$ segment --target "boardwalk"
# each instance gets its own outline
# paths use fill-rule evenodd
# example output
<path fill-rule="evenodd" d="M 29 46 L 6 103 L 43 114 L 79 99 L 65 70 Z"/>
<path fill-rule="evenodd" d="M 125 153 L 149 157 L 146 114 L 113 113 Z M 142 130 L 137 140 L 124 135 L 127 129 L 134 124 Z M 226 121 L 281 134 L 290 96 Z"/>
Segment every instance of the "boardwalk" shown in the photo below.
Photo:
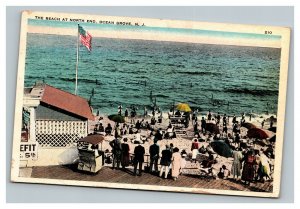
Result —
<path fill-rule="evenodd" d="M 163 179 L 158 177 L 158 176 L 147 173 L 143 173 L 141 177 L 132 175 L 132 171 L 128 170 L 127 172 L 119 170 L 113 170 L 109 167 L 103 167 L 97 174 L 93 174 L 80 172 L 72 166 L 49 166 L 45 167 L 33 167 L 31 177 L 36 178 L 60 179 L 67 180 L 90 181 L 101 182 L 121 183 L 132 184 L 155 185 L 164 186 L 188 187 L 193 188 L 218 189 L 228 190 L 245 191 L 268 192 L 272 192 L 272 182 L 260 183 L 253 183 L 249 186 L 246 186 L 241 183 L 237 183 L 231 180 L 216 179 L 200 177 L 199 175 L 181 175 L 177 181 L 173 181 L 172 179 Z"/>

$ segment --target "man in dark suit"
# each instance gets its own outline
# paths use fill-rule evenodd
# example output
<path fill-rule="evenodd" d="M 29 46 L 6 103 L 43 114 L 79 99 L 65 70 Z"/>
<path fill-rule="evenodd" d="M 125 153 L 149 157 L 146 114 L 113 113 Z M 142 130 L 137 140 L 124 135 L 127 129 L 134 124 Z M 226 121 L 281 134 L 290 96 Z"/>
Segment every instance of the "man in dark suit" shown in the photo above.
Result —
<path fill-rule="evenodd" d="M 112 169 L 114 169 L 117 164 L 117 166 L 118 170 L 120 166 L 122 150 L 121 143 L 120 139 L 116 138 L 110 142 L 109 145 L 112 147 L 113 159 Z"/>
<path fill-rule="evenodd" d="M 134 157 L 133 164 L 134 162 L 134 175 L 137 175 L 137 165 L 139 164 L 139 173 L 138 175 L 141 176 L 142 171 L 142 167 L 144 160 L 144 158 L 145 150 L 143 146 L 139 144 L 139 145 L 135 147 L 134 152 L 135 156 Z"/>
<path fill-rule="evenodd" d="M 154 163 L 154 168 L 156 173 L 158 173 L 158 166 L 159 152 L 160 148 L 159 150 L 159 145 L 158 145 L 156 140 L 155 139 L 154 144 L 151 145 L 149 149 L 150 157 L 150 172 L 154 171 L 153 170 L 153 165 Z"/>

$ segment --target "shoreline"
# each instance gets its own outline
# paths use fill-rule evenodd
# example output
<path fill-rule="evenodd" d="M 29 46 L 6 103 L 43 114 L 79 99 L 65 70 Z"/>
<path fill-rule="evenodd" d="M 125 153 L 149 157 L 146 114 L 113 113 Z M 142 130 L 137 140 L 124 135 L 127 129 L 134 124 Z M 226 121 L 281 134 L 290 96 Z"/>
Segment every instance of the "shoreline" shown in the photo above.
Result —
<path fill-rule="evenodd" d="M 264 119 L 267 122 L 264 124 L 269 124 L 269 120 L 272 116 L 276 121 L 278 116 L 274 113 L 264 114 L 255 113 L 251 113 L 251 122 L 250 119 L 250 115 L 249 113 L 245 113 L 245 118 L 246 122 L 252 123 L 258 127 L 261 127 L 261 123 Z M 96 115 L 97 111 L 93 110 L 93 115 L 97 118 L 99 117 L 108 118 L 109 115 L 116 115 L 118 114 L 117 110 L 116 112 L 112 114 L 102 113 L 100 112 L 99 116 Z M 203 117 L 207 120 L 208 111 L 200 111 L 202 112 L 198 112 L 197 116 L 198 122 L 201 121 L 202 116 Z M 153 115 L 149 113 L 151 111 L 148 111 L 148 113 L 146 117 L 145 116 L 141 114 L 134 117 L 138 120 L 146 119 L 150 119 Z M 242 117 L 241 114 L 231 114 L 230 115 L 225 113 L 228 118 L 229 121 L 231 121 L 234 115 L 236 116 L 236 120 L 240 122 Z M 164 119 L 168 119 L 169 114 L 173 113 L 172 112 L 162 111 L 163 120 Z M 213 112 L 211 112 L 213 118 L 218 114 L 214 112 Z M 157 119 L 159 115 L 156 111 L 155 118 Z M 224 114 L 220 113 L 221 118 L 222 118 Z M 124 116 L 124 111 L 122 111 L 122 116 Z"/>

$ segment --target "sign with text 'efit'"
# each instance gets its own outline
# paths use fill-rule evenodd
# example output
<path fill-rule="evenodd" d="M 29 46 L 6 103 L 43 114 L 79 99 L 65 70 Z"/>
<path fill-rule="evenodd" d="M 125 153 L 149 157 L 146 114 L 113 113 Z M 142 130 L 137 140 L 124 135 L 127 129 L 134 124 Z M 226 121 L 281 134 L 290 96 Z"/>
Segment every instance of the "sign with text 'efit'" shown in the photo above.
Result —
<path fill-rule="evenodd" d="M 38 144 L 33 142 L 28 142 L 30 143 L 26 142 L 28 143 L 21 143 L 20 146 L 20 160 L 37 160 L 37 150 Z"/>

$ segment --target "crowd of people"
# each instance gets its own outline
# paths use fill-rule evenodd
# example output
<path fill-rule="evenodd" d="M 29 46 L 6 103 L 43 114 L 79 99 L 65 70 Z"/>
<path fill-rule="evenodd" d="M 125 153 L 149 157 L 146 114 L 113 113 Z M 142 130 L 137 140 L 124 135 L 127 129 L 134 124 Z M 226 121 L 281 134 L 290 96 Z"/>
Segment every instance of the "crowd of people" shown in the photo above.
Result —
<path fill-rule="evenodd" d="M 136 122 L 134 123 L 123 123 L 121 126 L 120 123 L 115 123 L 115 124 L 114 128 L 109 122 L 105 128 L 102 123 L 96 124 L 94 128 L 94 133 L 97 134 L 95 133 L 101 134 L 107 136 L 114 136 L 115 138 L 124 136 L 129 135 L 135 137 L 131 139 L 131 142 L 135 143 L 139 142 L 143 144 L 146 140 L 147 142 L 153 135 L 156 139 L 157 140 L 161 140 L 165 138 L 172 139 L 172 138 L 176 138 L 176 134 L 175 134 L 173 125 L 170 123 L 165 131 L 160 128 L 156 130 L 154 126 L 158 123 L 161 123 L 161 121 L 157 121 L 155 117 L 153 117 L 155 116 L 151 117 L 150 122 L 147 120 L 143 119 L 137 120 L 133 120 Z M 141 130 L 146 130 L 148 134 L 146 135 L 148 136 L 141 136 Z"/>
<path fill-rule="evenodd" d="M 131 158 L 130 154 L 130 150 L 127 138 L 124 138 L 122 143 L 119 138 L 116 138 L 109 143 L 112 149 L 113 158 L 112 163 L 112 169 L 118 169 L 122 168 L 124 170 L 132 163 L 134 168 L 133 175 L 141 176 L 143 171 L 143 170 L 147 170 L 151 173 L 159 175 L 160 177 L 167 178 L 170 172 L 173 179 L 176 180 L 184 167 L 185 166 L 187 154 L 184 150 L 179 154 L 179 148 L 175 147 L 172 143 L 165 146 L 165 149 L 160 152 L 160 147 L 157 143 L 157 139 L 149 148 L 149 152 L 150 164 L 148 168 L 143 168 L 145 156 L 145 148 L 139 143 L 135 147 L 133 152 L 134 156 Z M 159 169 L 159 164 L 160 166 L 160 172 Z"/>
<path fill-rule="evenodd" d="M 211 164 L 203 167 L 211 167 L 216 161 L 211 154 L 213 151 L 210 146 L 199 148 L 199 143 L 201 142 L 200 131 L 204 136 L 206 133 L 206 123 L 214 123 L 218 128 L 223 128 L 220 134 L 213 134 L 212 139 L 215 140 L 221 140 L 225 142 L 232 151 L 233 160 L 230 172 L 224 164 L 215 175 L 221 178 L 227 178 L 231 175 L 234 180 L 242 180 L 246 184 L 250 184 L 250 182 L 262 181 L 263 182 L 268 179 L 271 179 L 271 175 L 272 163 L 270 162 L 270 158 L 274 158 L 274 152 L 273 145 L 268 145 L 267 148 L 254 149 L 253 142 L 247 144 L 247 135 L 241 136 L 241 128 L 246 121 L 244 112 L 241 117 L 240 123 L 237 119 L 236 115 L 232 115 L 232 127 L 230 133 L 228 130 L 229 122 L 229 118 L 225 113 L 222 118 L 219 113 L 213 117 L 210 111 L 209 111 L 206 118 L 202 117 L 200 129 L 197 123 L 197 117 L 193 116 L 193 120 L 195 136 L 198 136 L 198 141 L 196 138 L 194 141 L 191 148 L 192 154 L 192 161 L 196 161 L 196 157 L 198 153 L 203 153 L 208 152 L 209 156 L 208 161 L 204 161 Z M 274 126 L 272 119 L 270 122 L 270 127 Z M 251 113 L 249 116 L 249 121 L 251 121 Z"/>
<path fill-rule="evenodd" d="M 207 173 L 214 177 L 225 179 L 232 177 L 233 180 L 238 181 L 242 180 L 246 185 L 258 181 L 263 182 L 266 180 L 271 179 L 270 174 L 269 160 L 262 150 L 258 151 L 253 149 L 242 150 L 240 147 L 233 151 L 232 155 L 233 159 L 230 171 L 225 165 L 222 165 L 218 171 L 213 171 L 213 166 L 217 161 L 217 157 L 215 157 L 215 153 L 208 145 L 205 149 L 196 139 L 192 142 L 191 148 L 192 154 L 191 159 L 185 149 L 180 152 L 180 149 L 172 144 L 167 144 L 162 151 L 156 140 L 154 142 L 149 148 L 148 152 L 149 154 L 149 162 L 144 162 L 146 150 L 139 142 L 133 151 L 133 156 L 131 156 L 127 138 L 124 138 L 122 143 L 119 138 L 116 138 L 109 143 L 112 148 L 112 168 L 122 169 L 125 170 L 128 166 L 133 165 L 133 175 L 141 176 L 143 171 L 147 171 L 158 176 L 167 179 L 169 174 L 174 180 L 177 180 L 179 176 L 185 168 L 187 161 L 191 161 L 193 163 L 199 163 L 201 168 L 207 169 Z M 204 154 L 208 153 L 208 159 L 200 161 L 196 158 L 199 153 Z"/>
<path fill-rule="evenodd" d="M 128 166 L 133 166 L 133 175 L 141 176 L 143 171 L 149 172 L 163 178 L 168 178 L 169 174 L 176 181 L 188 162 L 200 165 L 200 170 L 214 177 L 219 178 L 226 179 L 230 177 L 234 180 L 238 181 L 242 180 L 246 184 L 256 181 L 264 181 L 271 178 L 271 168 L 269 158 L 273 155 L 274 151 L 270 145 L 267 149 L 262 149 L 258 150 L 248 144 L 243 142 L 246 137 L 241 134 L 241 128 L 246 121 L 245 113 L 240 116 L 238 120 L 236 115 L 229 116 L 225 114 L 212 114 L 210 110 L 206 116 L 199 117 L 197 111 L 190 113 L 185 113 L 178 111 L 174 111 L 176 116 L 184 117 L 185 128 L 192 124 L 195 138 L 191 141 L 191 149 L 189 153 L 184 149 L 177 148 L 171 143 L 163 146 L 163 151 L 158 144 L 159 140 L 176 138 L 176 134 L 174 131 L 174 126 L 170 123 L 164 131 L 160 128 L 155 128 L 155 125 L 160 121 L 156 121 L 155 112 L 149 120 L 144 119 L 149 116 L 145 107 L 144 112 L 144 118 L 136 119 L 136 111 L 133 107 L 130 118 L 127 108 L 124 113 L 124 116 L 132 119 L 123 124 L 115 123 L 114 129 L 109 123 L 105 128 L 101 123 L 95 126 L 95 132 L 102 132 L 106 135 L 110 135 L 114 138 L 109 144 L 112 149 L 112 168 L 127 170 Z M 225 142 L 232 151 L 232 162 L 231 166 L 222 165 L 217 170 L 212 169 L 217 162 L 218 156 L 209 143 L 211 140 L 221 140 Z M 221 130 L 219 134 L 214 133 L 210 131 L 207 124 L 214 124 Z M 153 141 L 153 144 L 146 151 L 143 143 Z M 129 142 L 135 144 L 134 150 L 130 150 Z M 142 129 L 147 131 L 145 136 L 140 135 Z M 122 108 L 120 105 L 118 112 L 122 116 Z M 128 135 L 135 135 L 132 139 L 123 136 Z M 199 155 L 207 156 L 206 158 L 199 160 Z M 202 119 L 198 124 L 198 118 Z M 203 142 L 209 145 L 204 146 Z M 206 136 L 204 140 L 202 136 Z"/>
<path fill-rule="evenodd" d="M 259 181 L 263 182 L 268 179 L 271 179 L 270 174 L 270 165 L 268 157 L 264 154 L 263 150 L 256 150 L 252 149 L 246 150 L 242 153 L 241 149 L 236 149 L 238 150 L 233 151 L 233 160 L 234 158 L 232 165 L 232 175 L 234 180 L 239 180 L 239 179 L 243 180 L 245 184 L 249 184 L 254 181 Z M 243 162 L 243 167 L 242 165 Z"/>

